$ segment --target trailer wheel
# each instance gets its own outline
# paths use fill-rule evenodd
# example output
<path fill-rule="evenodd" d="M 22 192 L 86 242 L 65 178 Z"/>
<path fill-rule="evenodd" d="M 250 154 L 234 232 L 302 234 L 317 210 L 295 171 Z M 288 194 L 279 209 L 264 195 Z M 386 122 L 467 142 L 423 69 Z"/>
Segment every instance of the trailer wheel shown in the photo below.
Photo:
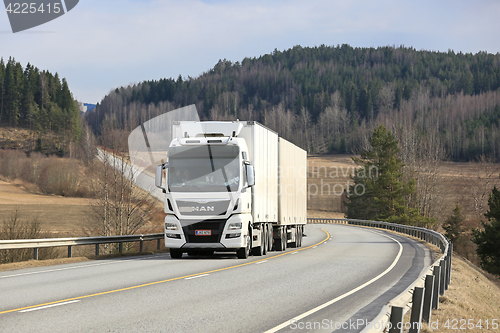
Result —
<path fill-rule="evenodd" d="M 280 238 L 275 240 L 274 244 L 275 246 L 275 250 L 278 251 L 284 251 L 286 248 L 286 231 L 284 228 L 280 228 Z"/>
<path fill-rule="evenodd" d="M 264 225 L 263 229 L 262 230 L 262 242 L 264 243 L 263 246 L 263 250 L 262 254 L 265 255 L 267 254 L 268 244 L 267 246 L 268 240 L 268 234 L 267 225 Z"/>
<path fill-rule="evenodd" d="M 268 225 L 267 235 L 268 237 L 267 242 L 268 250 L 269 252 L 273 250 L 273 228 L 271 224 Z"/>
<path fill-rule="evenodd" d="M 183 253 L 182 250 L 178 249 L 172 249 L 171 247 L 170 251 L 170 255 L 172 259 L 178 259 L 182 258 Z"/>
<path fill-rule="evenodd" d="M 290 243 L 290 247 L 295 248 L 301 247 L 300 246 L 300 242 L 299 238 L 300 238 L 299 234 L 300 234 L 299 228 L 300 228 L 299 226 L 295 226 L 295 242 Z"/>
<path fill-rule="evenodd" d="M 249 233 L 246 237 L 246 246 L 237 250 L 237 257 L 240 259 L 247 259 L 250 253 L 251 243 L 251 237 Z"/>
<path fill-rule="evenodd" d="M 285 227 L 283 227 L 282 230 L 282 235 L 281 239 L 282 243 L 282 250 L 285 251 L 287 247 L 287 231 Z"/>

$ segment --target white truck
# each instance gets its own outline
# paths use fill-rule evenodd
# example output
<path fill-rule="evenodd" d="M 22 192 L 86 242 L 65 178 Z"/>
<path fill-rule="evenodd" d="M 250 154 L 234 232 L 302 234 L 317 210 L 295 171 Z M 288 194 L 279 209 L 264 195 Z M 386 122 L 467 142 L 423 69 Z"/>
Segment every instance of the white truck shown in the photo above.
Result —
<path fill-rule="evenodd" d="M 236 252 L 238 258 L 245 259 L 251 254 L 262 255 L 271 250 L 283 251 L 288 247 L 301 247 L 304 226 L 307 222 L 307 158 L 306 151 L 279 137 L 277 133 L 254 121 L 215 122 L 175 121 L 172 130 L 173 138 L 168 149 L 166 162 L 157 167 L 155 185 L 165 192 L 165 246 L 170 249 L 171 258 L 181 258 L 184 252 L 190 255 L 211 254 L 215 251 Z"/>

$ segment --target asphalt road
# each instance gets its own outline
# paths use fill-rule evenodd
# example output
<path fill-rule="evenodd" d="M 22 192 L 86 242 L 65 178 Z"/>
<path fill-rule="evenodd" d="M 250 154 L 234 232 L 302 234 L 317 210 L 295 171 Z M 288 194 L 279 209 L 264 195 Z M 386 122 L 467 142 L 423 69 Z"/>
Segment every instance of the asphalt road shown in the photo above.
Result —
<path fill-rule="evenodd" d="M 307 225 L 303 248 L 289 249 L 285 252 L 271 252 L 265 256 L 239 260 L 233 255 L 220 253 L 209 257 L 191 258 L 184 255 L 183 259 L 173 261 L 168 254 L 152 255 L 19 270 L 0 273 L 0 332 L 255 332 L 276 331 L 301 332 L 312 331 L 331 332 L 342 325 L 349 331 L 360 331 L 364 325 L 353 325 L 358 319 L 371 320 L 378 314 L 382 305 L 404 290 L 431 263 L 428 250 L 420 244 L 401 236 L 365 228 L 341 225 Z"/>

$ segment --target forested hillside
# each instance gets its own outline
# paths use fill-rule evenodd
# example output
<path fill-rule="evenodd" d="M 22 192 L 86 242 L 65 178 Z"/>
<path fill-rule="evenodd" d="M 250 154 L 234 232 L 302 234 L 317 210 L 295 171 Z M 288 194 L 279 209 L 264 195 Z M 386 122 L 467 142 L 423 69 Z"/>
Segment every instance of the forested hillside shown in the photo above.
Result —
<path fill-rule="evenodd" d="M 21 127 L 40 132 L 52 131 L 61 134 L 69 140 L 77 140 L 81 132 L 81 124 L 79 110 L 65 79 L 60 79 L 57 73 L 53 74 L 47 71 L 42 71 L 28 63 L 25 68 L 13 58 L 9 58 L 6 65 L 2 57 L 0 61 L 0 126 Z"/>
<path fill-rule="evenodd" d="M 258 58 L 245 58 L 240 63 L 221 60 L 210 70 L 196 78 L 159 79 L 116 89 L 106 96 L 94 112 L 90 113 L 87 119 L 95 131 L 99 132 L 103 119 L 112 119 L 117 126 L 128 131 L 157 115 L 169 110 L 195 103 L 203 118 L 217 120 L 229 119 L 256 120 L 277 131 L 283 136 L 312 152 L 357 152 L 367 145 L 369 135 L 380 123 L 393 132 L 402 144 L 433 147 L 441 159 L 468 160 L 483 155 L 498 159 L 500 155 L 500 54 L 493 55 L 482 52 L 474 54 L 432 52 L 403 47 L 353 48 L 348 45 L 332 47 L 324 46 L 305 48 L 298 46 L 282 52 L 278 50 Z"/>

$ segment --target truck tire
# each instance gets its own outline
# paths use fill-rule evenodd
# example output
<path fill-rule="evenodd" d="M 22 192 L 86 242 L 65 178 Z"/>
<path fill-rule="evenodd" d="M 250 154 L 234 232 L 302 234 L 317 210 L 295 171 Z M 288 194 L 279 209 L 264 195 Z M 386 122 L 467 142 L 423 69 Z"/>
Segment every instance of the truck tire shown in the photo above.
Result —
<path fill-rule="evenodd" d="M 172 259 L 178 259 L 182 258 L 183 253 L 182 250 L 178 249 L 172 249 L 171 247 L 170 251 L 170 255 Z"/>
<path fill-rule="evenodd" d="M 264 228 L 262 230 L 262 242 L 264 243 L 263 246 L 263 253 L 261 254 L 266 255 L 267 253 L 268 244 L 267 246 L 268 239 L 268 232 L 267 225 L 264 225 Z"/>
<path fill-rule="evenodd" d="M 265 254 L 265 234 L 263 226 L 261 229 L 260 236 L 261 242 L 260 246 L 257 247 L 252 249 L 252 254 L 256 256 L 261 256 Z"/>
<path fill-rule="evenodd" d="M 296 248 L 300 247 L 300 235 L 299 226 L 296 226 L 295 229 L 295 241 L 289 244 L 291 248 Z"/>
<path fill-rule="evenodd" d="M 250 235 L 247 235 L 246 238 L 246 246 L 237 250 L 237 255 L 238 259 L 247 259 L 250 253 L 251 241 Z"/>
<path fill-rule="evenodd" d="M 268 225 L 267 234 L 268 238 L 267 239 L 268 252 L 272 251 L 273 249 L 273 228 L 271 224 Z"/>
<path fill-rule="evenodd" d="M 282 251 L 285 251 L 287 247 L 287 232 L 285 228 L 283 228 L 282 231 L 282 239 L 281 237 L 282 245 Z"/>
<path fill-rule="evenodd" d="M 285 235 L 286 230 L 283 228 L 280 229 L 280 233 L 281 237 L 279 239 L 275 239 L 274 243 L 276 252 L 277 251 L 284 251 L 286 248 L 286 233 Z"/>

